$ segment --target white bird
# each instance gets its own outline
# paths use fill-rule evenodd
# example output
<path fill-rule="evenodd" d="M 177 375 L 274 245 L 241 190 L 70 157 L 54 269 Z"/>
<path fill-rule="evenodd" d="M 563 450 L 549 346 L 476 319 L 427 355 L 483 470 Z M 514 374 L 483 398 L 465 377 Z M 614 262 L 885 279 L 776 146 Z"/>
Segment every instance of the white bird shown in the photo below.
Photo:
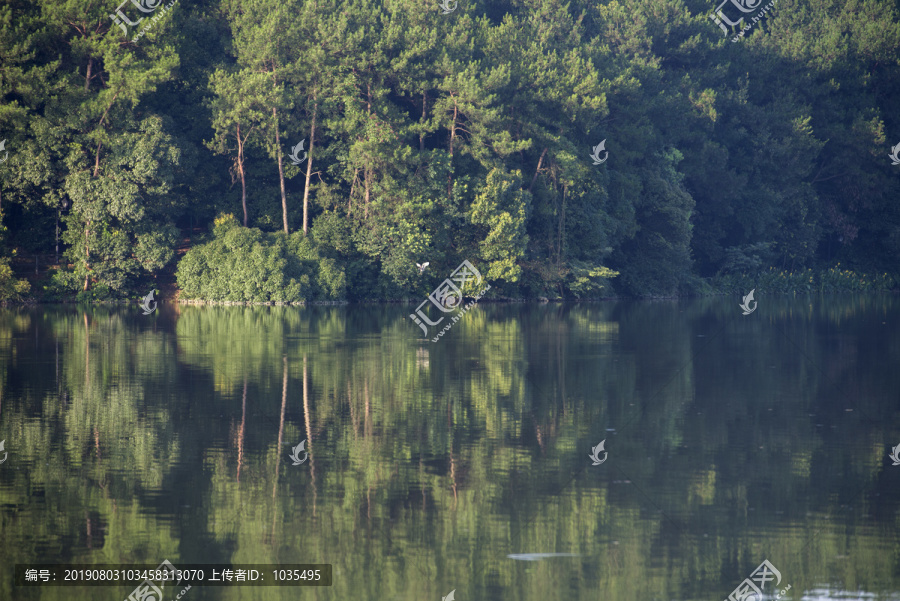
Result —
<path fill-rule="evenodd" d="M 424 271 L 428 266 L 431 262 L 426 262 L 422 264 L 416 263 L 417 267 L 419 270 L 420 274 L 424 273 Z"/>
<path fill-rule="evenodd" d="M 454 601 L 454 597 L 455 589 L 453 589 L 447 596 L 443 597 L 442 596 L 442 601 Z"/>

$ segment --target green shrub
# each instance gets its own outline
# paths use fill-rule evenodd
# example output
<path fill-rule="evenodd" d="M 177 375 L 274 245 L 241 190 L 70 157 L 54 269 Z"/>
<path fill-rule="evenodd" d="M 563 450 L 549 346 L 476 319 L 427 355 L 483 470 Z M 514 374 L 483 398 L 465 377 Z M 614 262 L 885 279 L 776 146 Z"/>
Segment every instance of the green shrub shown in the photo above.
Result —
<path fill-rule="evenodd" d="M 712 284 L 715 289 L 723 293 L 744 293 L 754 288 L 759 292 L 790 293 L 797 292 L 870 292 L 891 290 L 899 284 L 895 277 L 887 273 L 879 275 L 862 274 L 847 270 L 841 270 L 839 265 L 826 271 L 809 269 L 788 272 L 773 268 L 756 274 L 732 273 L 713 278 Z"/>
<path fill-rule="evenodd" d="M 249 302 L 303 302 L 320 299 L 341 299 L 345 291 L 345 279 L 342 271 L 333 260 L 324 260 L 320 258 L 312 241 L 299 232 L 288 235 L 280 232 L 266 233 L 254 228 L 243 228 L 231 214 L 216 218 L 211 241 L 196 246 L 186 253 L 178 265 L 176 276 L 183 298 L 190 300 Z"/>
<path fill-rule="evenodd" d="M 609 279 L 616 277 L 620 273 L 602 266 L 596 266 L 586 262 L 575 260 L 571 260 L 566 280 L 566 286 L 575 298 L 590 297 L 600 297 L 604 289 L 608 296 L 611 292 L 609 285 Z"/>
<path fill-rule="evenodd" d="M 0 258 L 0 301 L 15 301 L 22 300 L 23 295 L 29 292 L 30 288 L 30 284 L 27 280 L 14 278 L 12 269 L 9 264 L 9 258 Z"/>

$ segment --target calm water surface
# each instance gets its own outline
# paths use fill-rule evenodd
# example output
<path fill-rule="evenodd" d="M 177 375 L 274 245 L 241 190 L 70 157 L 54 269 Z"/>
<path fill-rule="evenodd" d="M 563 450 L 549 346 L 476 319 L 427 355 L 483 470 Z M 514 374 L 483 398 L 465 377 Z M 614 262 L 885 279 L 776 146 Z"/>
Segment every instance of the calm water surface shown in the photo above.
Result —
<path fill-rule="evenodd" d="M 454 589 L 456 601 L 723 600 L 766 559 L 780 571 L 781 583 L 763 589 L 770 600 L 789 584 L 786 600 L 900 599 L 900 469 L 887 457 L 900 438 L 900 297 L 886 296 L 761 297 L 756 312 L 742 316 L 737 298 L 571 305 L 478 305 L 436 343 L 423 340 L 407 306 L 283 307 L 207 307 L 163 305 L 149 317 L 135 307 L 47 307 L 0 310 L 0 435 L 9 458 L 0 465 L 0 599 L 123 601 L 133 586 L 15 588 L 13 565 L 37 562 L 146 564 L 331 563 L 335 581 L 330 588 L 193 587 L 182 600 L 356 600 L 439 601 Z M 295 467 L 289 454 L 303 440 L 309 459 Z M 591 450 L 603 441 L 602 464 L 592 465 Z"/>

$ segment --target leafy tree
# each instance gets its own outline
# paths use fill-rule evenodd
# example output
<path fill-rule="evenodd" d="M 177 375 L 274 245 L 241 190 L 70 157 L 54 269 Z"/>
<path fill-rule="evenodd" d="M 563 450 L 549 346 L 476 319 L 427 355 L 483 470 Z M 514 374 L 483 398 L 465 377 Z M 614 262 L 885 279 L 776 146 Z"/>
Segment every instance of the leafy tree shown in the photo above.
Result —
<path fill-rule="evenodd" d="M 660 5 L 634 0 L 600 3 L 554 0 L 466 1 L 448 15 L 413 0 L 316 0 L 203 0 L 168 11 L 144 37 L 124 36 L 107 9 L 79 0 L 54 5 L 46 0 L 11 0 L 0 9 L 0 130 L 11 158 L 0 166 L 0 202 L 11 245 L 21 253 L 67 258 L 53 279 L 71 294 L 123 296 L 143 278 L 166 278 L 176 245 L 188 248 L 219 213 L 242 213 L 244 227 L 308 233 L 309 245 L 300 249 L 261 237 L 258 244 L 315 262 L 310 289 L 321 275 L 349 298 L 399 299 L 422 295 L 463 259 L 478 261 L 494 281 L 493 293 L 505 296 L 667 295 L 712 291 L 705 279 L 748 271 L 828 269 L 840 260 L 857 272 L 895 273 L 900 241 L 899 183 L 886 156 L 900 125 L 889 100 L 900 94 L 900 20 L 897 7 L 875 0 L 807 5 L 786 0 L 735 43 L 710 21 L 707 1 L 681 0 Z M 300 166 L 285 161 L 285 151 L 305 138 L 307 158 Z M 594 165 L 589 151 L 605 139 L 606 161 Z M 432 265 L 420 274 L 416 262 Z"/>

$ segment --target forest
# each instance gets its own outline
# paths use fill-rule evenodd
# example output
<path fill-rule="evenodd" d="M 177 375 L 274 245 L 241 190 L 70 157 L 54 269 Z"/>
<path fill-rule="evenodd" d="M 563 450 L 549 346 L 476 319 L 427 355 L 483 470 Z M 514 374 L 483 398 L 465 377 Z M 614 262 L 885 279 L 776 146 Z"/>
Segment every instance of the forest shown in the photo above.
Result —
<path fill-rule="evenodd" d="M 727 293 L 897 289 L 900 278 L 900 2 L 880 0 L 730 0 L 602 0 L 427 0 L 221 0 L 173 1 L 3 0 L 0 17 L 0 301 L 105 301 L 137 298 L 156 287 L 164 299 L 249 302 L 373 301 L 421 298 L 466 259 L 491 283 L 489 298 L 593 299 L 613 296 L 654 297 Z"/>

